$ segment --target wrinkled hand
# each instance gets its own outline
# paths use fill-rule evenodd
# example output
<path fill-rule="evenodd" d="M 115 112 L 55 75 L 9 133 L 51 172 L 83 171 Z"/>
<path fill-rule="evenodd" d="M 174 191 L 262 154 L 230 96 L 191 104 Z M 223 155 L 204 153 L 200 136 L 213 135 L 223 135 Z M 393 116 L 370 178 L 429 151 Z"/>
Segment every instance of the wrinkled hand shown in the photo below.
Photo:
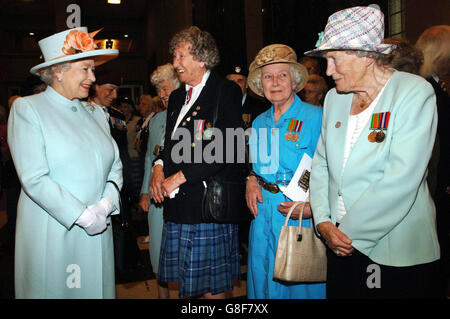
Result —
<path fill-rule="evenodd" d="M 287 215 L 290 209 L 296 202 L 288 201 L 284 201 L 280 203 L 277 208 L 280 213 L 285 216 Z M 306 202 L 302 217 L 302 219 L 308 219 L 312 217 L 311 207 L 309 202 Z M 299 205 L 297 205 L 291 214 L 290 218 L 296 220 L 298 219 L 303 205 L 301 202 Z"/>
<path fill-rule="evenodd" d="M 181 170 L 176 173 L 165 179 L 162 184 L 162 188 L 163 190 L 164 196 L 169 197 L 172 192 L 176 189 L 182 184 L 186 182 L 186 178 L 185 178 L 183 173 Z"/>
<path fill-rule="evenodd" d="M 262 203 L 262 193 L 261 188 L 258 182 L 257 181 L 256 177 L 252 176 L 247 180 L 246 187 L 246 199 L 247 205 L 249 209 L 255 218 L 256 218 L 258 213 L 257 202 Z"/>
<path fill-rule="evenodd" d="M 145 212 L 148 212 L 149 208 L 149 199 L 148 194 L 145 194 L 145 193 L 141 195 L 139 203 L 140 208 Z"/>
<path fill-rule="evenodd" d="M 347 235 L 342 232 L 334 225 L 328 221 L 327 222 L 323 222 L 317 225 L 317 229 L 324 238 L 327 245 L 336 255 L 341 256 L 351 256 L 354 250 L 354 249 L 351 245 L 352 241 Z"/>
<path fill-rule="evenodd" d="M 164 200 L 164 195 L 162 185 L 165 179 L 162 165 L 155 165 L 153 168 L 152 177 L 150 183 L 150 197 L 157 203 L 162 203 Z"/>

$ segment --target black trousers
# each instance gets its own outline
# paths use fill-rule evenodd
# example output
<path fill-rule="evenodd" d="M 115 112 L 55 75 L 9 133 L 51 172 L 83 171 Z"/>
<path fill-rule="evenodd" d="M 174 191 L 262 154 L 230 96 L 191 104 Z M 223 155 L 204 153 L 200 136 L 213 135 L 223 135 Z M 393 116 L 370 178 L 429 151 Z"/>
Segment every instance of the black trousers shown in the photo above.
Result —
<path fill-rule="evenodd" d="M 424 264 L 405 267 L 396 267 L 381 265 L 376 263 L 355 249 L 352 256 L 341 257 L 334 254 L 331 250 L 327 248 L 328 267 L 327 272 L 327 299 L 340 299 L 344 298 L 359 299 L 386 298 L 405 299 L 420 298 L 431 299 L 440 298 L 439 289 L 439 261 Z"/>

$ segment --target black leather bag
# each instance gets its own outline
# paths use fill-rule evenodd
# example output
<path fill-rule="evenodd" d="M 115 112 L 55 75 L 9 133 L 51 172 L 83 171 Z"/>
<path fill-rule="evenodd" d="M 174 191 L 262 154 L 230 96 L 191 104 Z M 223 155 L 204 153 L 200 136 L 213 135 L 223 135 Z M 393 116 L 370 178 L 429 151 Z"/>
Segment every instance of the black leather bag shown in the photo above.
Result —
<path fill-rule="evenodd" d="M 218 175 L 208 178 L 207 187 L 204 191 L 202 206 L 202 218 L 204 222 L 225 223 L 239 223 L 251 220 L 251 216 L 245 204 L 245 183 L 238 181 L 227 181 L 223 176 Z"/>
<path fill-rule="evenodd" d="M 245 193 L 245 177 L 230 179 L 225 169 L 216 175 L 209 177 L 206 182 L 207 186 L 204 191 L 202 202 L 202 222 L 227 223 L 239 223 L 248 221 L 252 218 L 247 207 L 246 208 Z M 219 89 L 218 99 L 213 114 L 213 122 L 212 126 L 214 127 L 218 116 L 218 107 L 223 83 Z"/>

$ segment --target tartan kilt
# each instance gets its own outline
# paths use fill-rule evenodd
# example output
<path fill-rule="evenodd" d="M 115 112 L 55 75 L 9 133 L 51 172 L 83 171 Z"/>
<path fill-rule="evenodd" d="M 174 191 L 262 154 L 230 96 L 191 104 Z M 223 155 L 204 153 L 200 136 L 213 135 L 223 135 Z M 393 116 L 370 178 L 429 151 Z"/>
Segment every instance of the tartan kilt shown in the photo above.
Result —
<path fill-rule="evenodd" d="M 179 296 L 198 296 L 209 292 L 214 295 L 220 293 L 233 290 L 233 278 L 240 278 L 240 269 L 238 235 L 238 224 L 218 224 L 212 223 L 190 224 L 178 224 L 170 222 L 165 222 L 163 227 L 158 276 L 158 280 L 165 282 L 179 282 Z"/>

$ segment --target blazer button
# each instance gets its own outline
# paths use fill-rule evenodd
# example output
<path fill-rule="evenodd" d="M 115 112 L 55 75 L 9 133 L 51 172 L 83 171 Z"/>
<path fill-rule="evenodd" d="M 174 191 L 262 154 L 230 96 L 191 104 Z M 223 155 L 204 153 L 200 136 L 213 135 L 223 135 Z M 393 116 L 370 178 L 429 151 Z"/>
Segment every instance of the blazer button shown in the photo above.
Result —
<path fill-rule="evenodd" d="M 338 195 L 341 196 L 342 196 L 342 192 L 340 188 L 338 191 Z"/>

